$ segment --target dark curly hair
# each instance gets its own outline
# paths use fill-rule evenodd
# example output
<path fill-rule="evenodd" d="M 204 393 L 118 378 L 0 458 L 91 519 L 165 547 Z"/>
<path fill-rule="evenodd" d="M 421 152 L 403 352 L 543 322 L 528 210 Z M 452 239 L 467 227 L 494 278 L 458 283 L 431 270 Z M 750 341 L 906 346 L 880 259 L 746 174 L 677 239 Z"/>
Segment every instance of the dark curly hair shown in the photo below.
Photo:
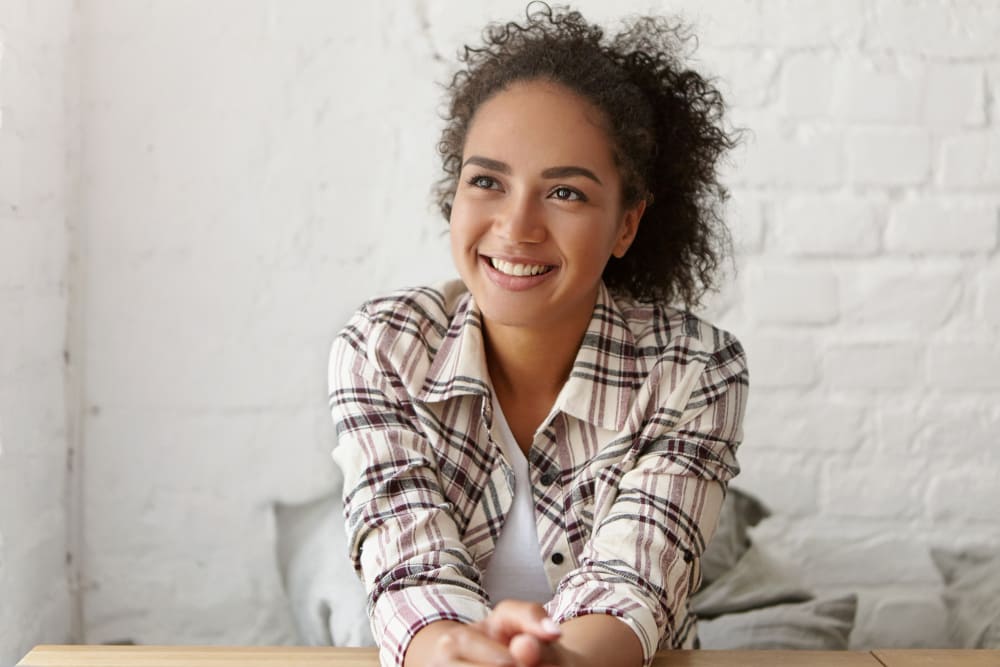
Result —
<path fill-rule="evenodd" d="M 739 132 L 723 130 L 723 98 L 710 80 L 684 66 L 684 49 L 693 37 L 685 25 L 659 17 L 632 18 L 619 33 L 608 39 L 601 28 L 587 22 L 579 12 L 534 1 L 526 8 L 526 23 L 494 23 L 485 27 L 482 47 L 465 46 L 458 59 L 464 65 L 447 86 L 448 108 L 439 147 L 445 175 L 433 191 L 444 217 L 450 218 L 452 201 L 457 187 L 466 135 L 478 107 L 514 82 L 540 79 L 558 83 L 581 95 L 603 112 L 623 184 L 622 203 L 630 207 L 645 198 L 647 206 L 635 240 L 623 258 L 611 257 L 602 275 L 610 290 L 644 301 L 679 302 L 690 308 L 699 305 L 706 291 L 716 289 L 716 273 L 722 259 L 730 253 L 731 239 L 720 215 L 729 191 L 718 180 L 718 161 L 739 140 Z"/>

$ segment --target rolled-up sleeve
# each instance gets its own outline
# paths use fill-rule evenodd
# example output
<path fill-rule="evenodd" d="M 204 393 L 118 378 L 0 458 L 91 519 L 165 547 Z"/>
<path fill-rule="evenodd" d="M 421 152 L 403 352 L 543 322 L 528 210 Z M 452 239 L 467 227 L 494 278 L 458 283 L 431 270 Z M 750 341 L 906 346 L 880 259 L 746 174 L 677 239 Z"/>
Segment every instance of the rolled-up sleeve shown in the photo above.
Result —
<path fill-rule="evenodd" d="M 489 613 L 472 556 L 463 544 L 453 510 L 441 490 L 434 455 L 401 382 L 377 349 L 378 339 L 372 318 L 361 310 L 332 344 L 329 368 L 330 407 L 338 438 L 332 455 L 344 476 L 344 501 L 350 556 L 367 592 L 369 614 L 382 665 L 401 665 L 411 639 L 420 629 L 437 620 L 479 621 Z"/>
<path fill-rule="evenodd" d="M 749 376 L 742 346 L 729 336 L 719 350 L 701 355 L 703 361 L 689 364 L 676 386 L 685 387 L 686 400 L 660 396 L 669 406 L 652 409 L 636 438 L 634 454 L 623 463 L 617 492 L 608 510 L 595 518 L 593 533 L 578 560 L 578 566 L 564 577 L 547 609 L 559 621 L 597 612 L 618 617 L 638 635 L 647 666 L 659 648 L 690 648 L 694 638 L 694 618 L 688 614 L 688 598 L 701 582 L 699 559 L 715 530 L 728 481 L 739 472 L 735 453 L 742 439 L 742 426 Z"/>

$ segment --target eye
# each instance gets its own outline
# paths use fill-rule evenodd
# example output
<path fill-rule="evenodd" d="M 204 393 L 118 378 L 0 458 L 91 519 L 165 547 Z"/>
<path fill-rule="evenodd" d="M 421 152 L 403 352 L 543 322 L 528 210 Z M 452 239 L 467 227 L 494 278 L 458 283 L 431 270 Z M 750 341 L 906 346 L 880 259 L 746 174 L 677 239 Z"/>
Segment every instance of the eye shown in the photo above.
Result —
<path fill-rule="evenodd" d="M 497 181 L 492 177 L 485 175 L 477 174 L 479 175 L 474 175 L 465 182 L 477 188 L 486 189 L 495 189 L 498 185 Z"/>
<path fill-rule="evenodd" d="M 565 186 L 559 186 L 552 191 L 551 195 L 560 200 L 565 201 L 587 201 L 586 197 L 583 194 L 576 190 Z"/>

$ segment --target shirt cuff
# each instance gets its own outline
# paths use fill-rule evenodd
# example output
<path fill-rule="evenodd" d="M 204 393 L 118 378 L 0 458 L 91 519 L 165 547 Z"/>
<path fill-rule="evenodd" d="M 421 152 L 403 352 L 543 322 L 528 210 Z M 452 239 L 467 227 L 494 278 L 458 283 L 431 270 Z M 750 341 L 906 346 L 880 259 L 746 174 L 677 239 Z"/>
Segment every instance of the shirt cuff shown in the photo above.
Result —
<path fill-rule="evenodd" d="M 615 587 L 594 586 L 591 581 L 591 586 L 560 591 L 551 602 L 546 605 L 546 611 L 558 624 L 576 617 L 593 614 L 602 614 L 616 617 L 626 624 L 636 635 L 641 645 L 643 653 L 644 665 L 648 667 L 652 662 L 659 645 L 659 631 L 653 612 L 646 606 L 637 601 L 638 596 L 633 589 L 632 595 Z"/>
<path fill-rule="evenodd" d="M 458 621 L 464 623 L 474 623 L 485 619 L 490 610 L 483 599 L 470 591 L 458 587 L 428 584 L 387 591 L 380 596 L 371 615 L 373 634 L 379 645 L 380 664 L 384 667 L 402 667 L 404 658 L 409 645 L 416 633 L 431 623 L 442 620 Z"/>

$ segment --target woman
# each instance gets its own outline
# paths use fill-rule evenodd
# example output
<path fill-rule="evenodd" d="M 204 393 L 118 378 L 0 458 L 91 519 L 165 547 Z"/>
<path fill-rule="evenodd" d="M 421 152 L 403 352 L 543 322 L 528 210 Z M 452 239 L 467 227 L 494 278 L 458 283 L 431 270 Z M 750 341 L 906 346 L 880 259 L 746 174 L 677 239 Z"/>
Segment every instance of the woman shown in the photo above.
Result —
<path fill-rule="evenodd" d="M 653 18 L 638 19 L 611 40 L 575 12 L 531 5 L 525 24 L 491 25 L 480 48 L 465 48 L 463 71 L 450 84 L 450 116 L 440 144 L 445 174 L 437 194 L 449 223 L 452 255 L 462 281 L 401 292 L 366 303 L 335 341 L 330 362 L 331 407 L 339 438 L 333 456 L 343 471 L 350 552 L 368 593 L 372 626 L 384 665 L 647 665 L 657 649 L 695 647 L 697 630 L 686 601 L 700 583 L 699 558 L 715 528 L 727 482 L 734 476 L 748 381 L 744 353 L 735 338 L 668 303 L 692 307 L 711 285 L 728 238 L 717 213 L 726 190 L 716 180 L 716 162 L 735 140 L 720 128 L 723 105 L 717 91 L 678 60 L 686 39 L 681 29 Z"/>

